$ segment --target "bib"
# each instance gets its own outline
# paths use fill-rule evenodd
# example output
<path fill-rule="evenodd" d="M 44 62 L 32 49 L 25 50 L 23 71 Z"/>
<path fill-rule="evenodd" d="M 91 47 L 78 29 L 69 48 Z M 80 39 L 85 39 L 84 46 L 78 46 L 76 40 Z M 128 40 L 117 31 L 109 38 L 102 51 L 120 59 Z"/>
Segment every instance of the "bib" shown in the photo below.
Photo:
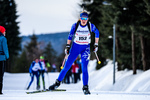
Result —
<path fill-rule="evenodd" d="M 74 42 L 81 45 L 87 45 L 91 42 L 91 38 L 90 40 L 91 36 L 91 35 L 87 25 L 84 27 L 82 27 L 79 25 L 75 34 Z"/>

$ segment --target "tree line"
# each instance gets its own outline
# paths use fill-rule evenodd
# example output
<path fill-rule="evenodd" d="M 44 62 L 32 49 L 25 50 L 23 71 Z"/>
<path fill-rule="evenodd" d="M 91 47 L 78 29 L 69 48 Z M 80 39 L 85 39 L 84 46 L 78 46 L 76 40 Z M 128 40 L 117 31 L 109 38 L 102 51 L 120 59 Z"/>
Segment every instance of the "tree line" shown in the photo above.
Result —
<path fill-rule="evenodd" d="M 0 0 L 0 25 L 5 27 L 6 29 L 6 35 L 9 51 L 10 58 L 7 61 L 7 65 L 5 69 L 6 72 L 28 72 L 31 63 L 35 58 L 39 58 L 41 54 L 42 55 L 50 62 L 51 66 L 55 61 L 57 66 L 60 65 L 63 59 L 64 54 L 59 55 L 61 56 L 56 57 L 56 53 L 53 48 L 52 49 L 51 43 L 48 43 L 46 47 L 43 49 L 42 49 L 39 47 L 43 44 L 37 42 L 37 37 L 33 34 L 30 38 L 31 41 L 25 45 L 25 46 L 22 50 L 21 45 L 21 39 L 19 29 L 19 25 L 17 24 L 21 23 L 17 21 L 17 17 L 18 19 L 19 15 L 17 15 L 17 9 L 16 11 L 17 4 L 16 6 L 15 0 Z"/>
<path fill-rule="evenodd" d="M 52 67 L 52 64 L 55 63 L 59 68 L 62 61 L 63 57 L 62 59 L 63 56 L 60 55 L 59 57 L 56 56 L 57 54 L 55 50 L 53 48 L 50 42 L 48 43 L 44 49 L 41 48 L 43 44 L 44 43 L 38 42 L 37 43 L 37 38 L 35 34 L 34 33 L 31 37 L 30 35 L 30 42 L 27 43 L 24 47 L 22 51 L 15 59 L 16 59 L 15 62 L 15 63 L 12 69 L 12 72 L 28 72 L 29 70 L 30 65 L 34 59 L 38 58 L 39 60 L 40 56 L 43 56 L 46 62 L 49 62 L 51 66 L 48 71 L 51 71 Z"/>
<path fill-rule="evenodd" d="M 133 69 L 133 74 L 136 74 L 136 69 L 141 69 L 145 71 L 149 69 L 150 67 L 150 56 L 149 58 L 150 52 L 150 24 L 150 2 L 147 0 L 93 0 L 93 2 L 85 5 L 85 9 L 89 12 L 90 20 L 92 23 L 96 25 L 100 32 L 99 50 L 98 53 L 99 58 L 102 60 L 102 64 L 97 66 L 98 69 L 102 67 L 105 63 L 106 59 L 112 59 L 112 54 L 113 41 L 111 37 L 113 36 L 113 28 L 112 28 L 115 23 L 116 27 L 116 35 L 115 39 L 116 45 L 116 59 L 118 67 L 118 70 L 131 69 Z M 89 2 L 92 0 L 84 0 L 82 2 Z"/>

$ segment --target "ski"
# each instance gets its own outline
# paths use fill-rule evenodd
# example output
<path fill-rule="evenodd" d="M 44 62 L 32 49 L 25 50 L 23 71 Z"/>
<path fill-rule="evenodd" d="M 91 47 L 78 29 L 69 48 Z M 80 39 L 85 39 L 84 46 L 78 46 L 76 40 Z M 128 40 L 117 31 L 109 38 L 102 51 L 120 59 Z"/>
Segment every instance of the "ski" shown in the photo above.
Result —
<path fill-rule="evenodd" d="M 45 90 L 40 90 L 28 92 L 25 93 L 29 94 L 40 93 L 45 92 L 49 92 L 62 91 L 66 91 L 66 89 L 59 89 L 51 90 L 47 89 Z"/>

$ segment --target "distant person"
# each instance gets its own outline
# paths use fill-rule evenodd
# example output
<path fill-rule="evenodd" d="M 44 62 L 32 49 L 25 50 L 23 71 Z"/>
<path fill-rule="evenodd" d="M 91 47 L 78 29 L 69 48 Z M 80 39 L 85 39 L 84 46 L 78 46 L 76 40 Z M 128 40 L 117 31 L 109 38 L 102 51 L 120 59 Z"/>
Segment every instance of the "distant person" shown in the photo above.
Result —
<path fill-rule="evenodd" d="M 7 43 L 7 39 L 5 38 L 6 32 L 5 28 L 2 26 L 0 26 L 0 95 L 4 93 L 2 93 L 3 84 L 3 80 L 4 70 L 6 65 L 6 61 L 9 57 L 9 55 Z"/>
<path fill-rule="evenodd" d="M 64 79 L 64 83 L 69 84 L 70 84 L 70 78 L 72 78 L 72 74 L 71 69 L 73 68 L 70 68 L 66 74 L 65 78 Z"/>
<path fill-rule="evenodd" d="M 43 69 L 39 70 L 39 72 L 42 77 L 43 88 L 45 91 L 45 81 L 44 74 L 47 70 L 45 61 L 43 56 L 40 56 L 40 62 L 42 66 L 42 68 Z M 39 77 L 39 87 L 40 85 L 40 75 Z"/>
<path fill-rule="evenodd" d="M 80 82 L 81 78 L 80 76 L 82 72 L 81 66 L 81 62 L 79 58 L 79 56 L 76 60 L 77 64 L 78 64 L 79 68 L 77 75 L 77 80 L 79 80 Z"/>
<path fill-rule="evenodd" d="M 46 69 L 45 70 L 48 75 L 48 68 L 51 67 L 50 62 L 49 64 L 48 60 L 45 60 Z"/>
<path fill-rule="evenodd" d="M 56 66 L 54 62 L 52 65 L 52 72 L 56 72 Z"/>
<path fill-rule="evenodd" d="M 79 69 L 79 67 L 76 60 L 72 65 L 72 68 L 73 80 L 74 83 L 77 83 L 78 75 Z"/>
<path fill-rule="evenodd" d="M 40 62 L 39 63 L 39 59 L 35 59 L 35 61 L 33 61 L 29 69 L 30 77 L 31 75 L 31 80 L 27 88 L 27 91 L 29 89 L 31 85 L 34 80 L 34 76 L 36 76 L 37 81 L 37 85 L 36 89 L 39 90 L 40 89 L 39 82 L 39 70 L 41 70 L 42 66 Z"/>
<path fill-rule="evenodd" d="M 88 13 L 84 11 L 80 15 L 80 20 L 76 23 L 72 25 L 71 30 L 68 37 L 67 44 L 65 49 L 65 53 L 68 55 L 69 55 L 67 60 L 65 64 L 63 69 L 61 71 L 55 83 L 49 87 L 49 90 L 53 90 L 60 86 L 61 81 L 62 81 L 66 74 L 68 70 L 69 70 L 73 63 L 76 59 L 79 54 L 81 54 L 81 58 L 82 62 L 81 63 L 82 67 L 83 79 L 83 87 L 82 89 L 84 94 L 90 94 L 90 92 L 88 86 L 88 72 L 87 67 L 89 60 L 90 52 L 90 48 L 91 34 L 94 34 L 95 32 L 95 37 L 94 52 L 97 52 L 98 49 L 99 33 L 98 29 L 95 26 L 95 25 L 88 22 Z M 71 46 L 72 38 L 73 39 L 72 48 Z M 74 36 L 74 40 L 73 38 Z"/>

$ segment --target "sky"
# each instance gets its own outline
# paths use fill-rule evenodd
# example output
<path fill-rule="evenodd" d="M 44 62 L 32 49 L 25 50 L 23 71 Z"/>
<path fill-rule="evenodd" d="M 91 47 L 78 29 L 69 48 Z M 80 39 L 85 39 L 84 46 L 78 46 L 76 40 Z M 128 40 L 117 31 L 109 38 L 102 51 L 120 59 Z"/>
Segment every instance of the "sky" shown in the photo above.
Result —
<path fill-rule="evenodd" d="M 15 0 L 17 7 L 17 15 L 19 15 L 17 21 L 21 23 L 18 24 L 20 28 L 19 30 L 21 34 L 19 35 L 23 36 L 32 35 L 33 33 L 38 34 L 54 33 L 59 32 L 63 32 L 70 31 L 72 24 L 76 22 L 77 21 L 79 17 L 79 13 L 81 10 L 78 5 L 80 2 L 81 4 L 81 0 Z"/>

